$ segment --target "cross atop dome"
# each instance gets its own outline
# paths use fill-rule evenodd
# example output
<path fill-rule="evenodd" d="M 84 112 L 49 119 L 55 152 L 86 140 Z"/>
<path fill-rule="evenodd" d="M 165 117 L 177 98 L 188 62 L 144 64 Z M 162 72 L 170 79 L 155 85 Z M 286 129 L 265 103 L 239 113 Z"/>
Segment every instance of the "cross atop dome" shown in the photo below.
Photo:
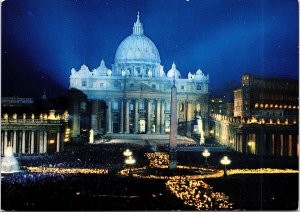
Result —
<path fill-rule="evenodd" d="M 140 21 L 139 10 L 137 13 L 137 19 L 135 23 L 134 22 L 133 31 L 133 35 L 143 35 L 143 26 L 141 22 Z"/>

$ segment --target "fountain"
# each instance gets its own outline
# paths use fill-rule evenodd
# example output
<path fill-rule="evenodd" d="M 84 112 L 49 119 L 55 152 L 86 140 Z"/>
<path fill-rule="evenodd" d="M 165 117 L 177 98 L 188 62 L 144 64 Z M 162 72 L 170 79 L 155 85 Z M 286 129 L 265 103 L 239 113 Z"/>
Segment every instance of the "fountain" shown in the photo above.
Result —
<path fill-rule="evenodd" d="M 4 156 L 1 161 L 1 174 L 6 173 L 13 173 L 20 172 L 19 164 L 17 160 L 16 159 L 13 154 L 13 150 L 11 146 L 9 147 L 7 147 Z"/>

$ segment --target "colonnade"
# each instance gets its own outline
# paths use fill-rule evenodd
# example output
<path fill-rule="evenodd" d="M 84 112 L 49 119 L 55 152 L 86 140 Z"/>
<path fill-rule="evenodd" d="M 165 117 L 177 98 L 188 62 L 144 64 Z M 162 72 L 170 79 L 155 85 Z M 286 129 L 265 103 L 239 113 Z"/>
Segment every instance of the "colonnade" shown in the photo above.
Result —
<path fill-rule="evenodd" d="M 12 147 L 13 153 L 20 154 L 18 153 L 25 154 L 39 154 L 47 153 L 49 145 L 55 145 L 55 151 L 60 153 L 61 149 L 61 132 L 51 133 L 51 137 L 46 130 L 26 130 L 22 129 L 22 130 L 17 129 L 15 130 L 1 130 L 1 155 L 4 155 L 8 147 Z"/>
<path fill-rule="evenodd" d="M 288 125 L 282 124 L 278 125 L 262 124 L 230 123 L 228 120 L 222 121 L 214 120 L 212 132 L 216 138 L 220 143 L 229 147 L 233 149 L 238 152 L 249 154 L 261 155 L 274 156 L 299 156 L 299 148 L 298 125 L 296 124 L 292 124 Z"/>
<path fill-rule="evenodd" d="M 234 142 L 231 147 L 237 151 L 243 153 L 248 153 L 257 155 L 280 156 L 299 156 L 299 141 L 298 134 L 294 133 L 286 132 L 263 132 L 262 129 L 259 133 L 249 132 L 237 133 L 235 136 Z"/>

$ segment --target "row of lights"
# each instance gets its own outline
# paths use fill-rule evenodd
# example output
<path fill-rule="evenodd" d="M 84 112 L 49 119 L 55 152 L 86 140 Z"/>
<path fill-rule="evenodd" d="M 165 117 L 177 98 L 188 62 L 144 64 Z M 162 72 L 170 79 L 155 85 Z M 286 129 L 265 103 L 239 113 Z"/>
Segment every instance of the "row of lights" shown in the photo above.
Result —
<path fill-rule="evenodd" d="M 108 170 L 106 169 L 98 169 L 92 168 L 94 169 L 78 168 L 57 168 L 39 167 L 23 167 L 25 168 L 31 172 L 44 173 L 49 173 L 66 174 L 108 174 Z"/>
<path fill-rule="evenodd" d="M 288 109 L 286 108 L 291 109 L 299 109 L 299 106 L 293 105 L 294 106 L 290 105 L 286 105 L 272 104 L 262 104 L 256 103 L 255 106 L 255 108 L 267 108 L 265 109 L 270 108 L 274 108 L 272 107 L 277 108 L 283 109 L 281 108 Z"/>

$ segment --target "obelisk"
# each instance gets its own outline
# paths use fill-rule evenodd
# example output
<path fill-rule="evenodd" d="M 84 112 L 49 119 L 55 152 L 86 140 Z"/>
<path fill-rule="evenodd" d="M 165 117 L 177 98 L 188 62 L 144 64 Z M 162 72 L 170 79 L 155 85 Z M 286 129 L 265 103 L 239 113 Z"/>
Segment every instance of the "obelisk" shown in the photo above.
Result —
<path fill-rule="evenodd" d="M 175 77 L 174 79 L 174 83 L 171 89 L 171 118 L 170 127 L 169 146 L 169 169 L 176 169 L 177 161 L 177 154 L 176 150 L 177 146 L 177 105 L 177 89 L 175 83 Z"/>

